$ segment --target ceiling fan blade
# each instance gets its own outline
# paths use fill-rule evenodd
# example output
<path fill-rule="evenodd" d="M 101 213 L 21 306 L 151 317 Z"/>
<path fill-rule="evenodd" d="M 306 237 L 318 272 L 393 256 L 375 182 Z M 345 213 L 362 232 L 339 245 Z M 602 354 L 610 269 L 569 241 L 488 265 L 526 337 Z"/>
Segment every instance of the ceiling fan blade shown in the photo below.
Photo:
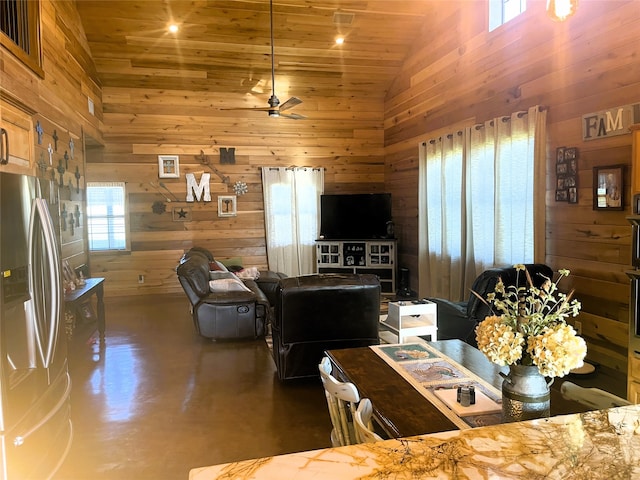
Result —
<path fill-rule="evenodd" d="M 298 120 L 306 119 L 308 117 L 294 113 L 280 113 L 279 116 L 281 117 Z"/>
<path fill-rule="evenodd" d="M 220 108 L 220 110 L 244 110 L 265 111 L 269 111 L 274 109 L 271 107 L 230 107 L 228 108 Z"/>
<path fill-rule="evenodd" d="M 280 106 L 280 111 L 283 111 L 296 106 L 302 103 L 302 102 L 303 101 L 296 97 L 291 97 L 286 101 L 282 104 Z"/>

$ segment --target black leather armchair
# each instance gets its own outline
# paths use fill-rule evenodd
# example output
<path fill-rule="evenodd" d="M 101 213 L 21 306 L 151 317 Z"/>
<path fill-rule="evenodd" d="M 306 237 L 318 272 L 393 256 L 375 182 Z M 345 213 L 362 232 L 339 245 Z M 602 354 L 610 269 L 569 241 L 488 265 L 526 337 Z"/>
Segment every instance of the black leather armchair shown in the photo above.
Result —
<path fill-rule="evenodd" d="M 469 300 L 461 302 L 454 302 L 449 300 L 437 298 L 427 298 L 437 304 L 438 332 L 438 339 L 460 339 L 473 346 L 477 346 L 475 335 L 475 326 L 487 316 L 492 314 L 490 308 L 470 291 Z M 526 286 L 526 275 L 522 271 L 518 277 L 515 267 L 488 269 L 479 275 L 473 283 L 472 290 L 485 299 L 489 293 L 493 292 L 498 279 L 502 278 L 503 283 L 507 286 L 516 284 L 516 277 L 520 286 Z M 547 278 L 552 279 L 553 275 L 553 270 L 545 264 L 526 264 L 525 266 L 529 272 L 533 282 L 537 287 L 541 286 Z"/>
<path fill-rule="evenodd" d="M 319 376 L 318 365 L 326 350 L 374 345 L 379 343 L 378 334 L 380 311 L 380 281 L 374 274 L 315 274 L 281 279 L 276 301 L 275 316 L 272 324 L 273 354 L 279 379 L 284 380 L 297 378 Z"/>

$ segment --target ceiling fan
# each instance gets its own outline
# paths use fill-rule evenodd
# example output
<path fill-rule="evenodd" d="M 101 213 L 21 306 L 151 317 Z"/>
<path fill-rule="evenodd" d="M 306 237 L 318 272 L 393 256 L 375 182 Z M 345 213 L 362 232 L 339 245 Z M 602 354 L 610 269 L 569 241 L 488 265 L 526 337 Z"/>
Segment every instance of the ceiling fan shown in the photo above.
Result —
<path fill-rule="evenodd" d="M 294 96 L 290 98 L 281 104 L 275 92 L 275 70 L 273 20 L 273 0 L 270 0 L 270 16 L 271 62 L 271 76 L 272 94 L 268 100 L 268 107 L 228 108 L 224 108 L 220 110 L 245 110 L 266 111 L 270 117 L 282 117 L 292 119 L 307 119 L 305 116 L 293 113 L 282 113 L 285 111 L 302 103 L 302 100 Z"/>

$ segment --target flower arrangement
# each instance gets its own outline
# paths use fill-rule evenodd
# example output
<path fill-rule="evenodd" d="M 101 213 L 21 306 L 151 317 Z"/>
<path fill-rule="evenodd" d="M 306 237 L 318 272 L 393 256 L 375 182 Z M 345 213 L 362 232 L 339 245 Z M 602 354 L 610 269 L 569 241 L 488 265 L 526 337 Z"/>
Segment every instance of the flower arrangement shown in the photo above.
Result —
<path fill-rule="evenodd" d="M 529 273 L 523 264 L 514 265 L 517 271 L 517 280 L 515 285 L 505 287 L 501 278 L 497 283 L 493 292 L 483 299 L 476 293 L 486 305 L 492 305 L 500 314 L 486 317 L 476 328 L 476 336 L 478 347 L 492 362 L 502 366 L 515 364 L 526 365 L 536 365 L 542 375 L 549 377 L 562 377 L 575 368 L 582 366 L 586 351 L 586 343 L 566 321 L 568 317 L 576 317 L 582 305 L 579 301 L 571 299 L 573 291 L 567 295 L 558 291 L 558 284 L 561 279 L 569 275 L 569 270 L 558 270 L 559 278 L 554 282 L 547 276 L 541 288 L 535 287 Z M 518 288 L 520 271 L 525 273 L 527 280 L 527 286 Z"/>

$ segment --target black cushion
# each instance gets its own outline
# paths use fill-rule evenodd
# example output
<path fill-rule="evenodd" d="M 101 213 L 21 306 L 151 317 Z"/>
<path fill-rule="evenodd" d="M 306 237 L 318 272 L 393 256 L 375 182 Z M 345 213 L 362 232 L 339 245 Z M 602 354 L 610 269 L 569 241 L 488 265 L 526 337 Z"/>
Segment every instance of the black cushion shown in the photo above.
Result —
<path fill-rule="evenodd" d="M 485 301 L 488 294 L 494 292 L 497 282 L 501 278 L 504 285 L 515 285 L 517 280 L 519 288 L 527 285 L 527 278 L 525 272 L 521 271 L 519 272 L 513 267 L 506 267 L 504 268 L 494 268 L 486 270 L 477 277 L 472 287 L 472 291 L 478 293 Z M 475 295 L 471 292 L 467 305 L 467 316 L 476 321 L 481 321 L 487 316 L 492 314 L 491 308 L 484 303 Z M 553 270 L 545 264 L 525 264 L 525 267 L 529 273 L 533 282 L 536 287 L 540 287 L 548 277 L 550 280 L 553 276 Z"/>
<path fill-rule="evenodd" d="M 465 302 L 457 302 L 446 299 L 436 298 L 428 298 L 437 304 L 438 332 L 438 339 L 460 339 L 476 347 L 475 329 L 477 324 L 493 313 L 499 314 L 499 312 L 493 312 L 491 307 L 472 292 L 470 292 L 469 299 Z M 494 268 L 483 271 L 475 280 L 471 289 L 486 301 L 488 295 L 494 291 L 500 277 L 506 286 L 511 285 L 527 286 L 527 275 L 522 271 L 518 272 L 512 267 Z M 548 279 L 553 279 L 553 270 L 545 264 L 525 264 L 535 286 L 539 287 Z"/>

